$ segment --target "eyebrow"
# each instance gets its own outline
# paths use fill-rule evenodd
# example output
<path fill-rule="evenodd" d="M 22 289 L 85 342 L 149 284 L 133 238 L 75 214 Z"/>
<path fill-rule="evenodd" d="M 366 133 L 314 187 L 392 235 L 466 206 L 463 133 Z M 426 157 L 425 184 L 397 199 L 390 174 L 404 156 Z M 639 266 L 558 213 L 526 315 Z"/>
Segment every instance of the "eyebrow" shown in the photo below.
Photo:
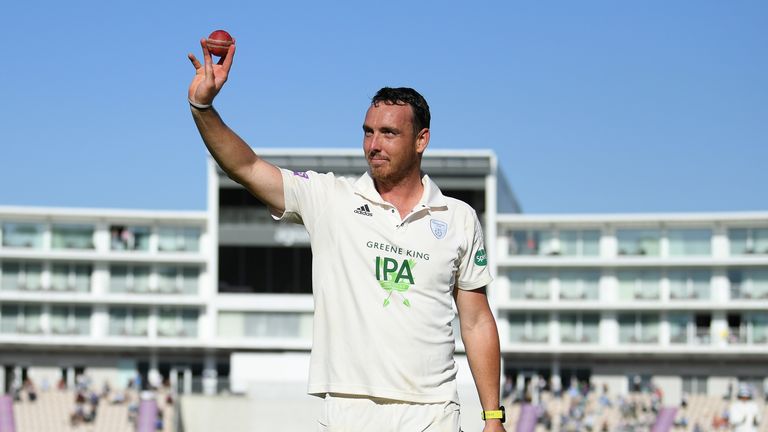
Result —
<path fill-rule="evenodd" d="M 401 132 L 399 128 L 388 126 L 384 126 L 378 129 L 381 130 L 379 131 L 386 133 L 390 132 L 391 133 L 398 134 Z M 368 132 L 372 131 L 375 129 L 370 126 L 365 124 L 362 127 L 363 131 Z"/>

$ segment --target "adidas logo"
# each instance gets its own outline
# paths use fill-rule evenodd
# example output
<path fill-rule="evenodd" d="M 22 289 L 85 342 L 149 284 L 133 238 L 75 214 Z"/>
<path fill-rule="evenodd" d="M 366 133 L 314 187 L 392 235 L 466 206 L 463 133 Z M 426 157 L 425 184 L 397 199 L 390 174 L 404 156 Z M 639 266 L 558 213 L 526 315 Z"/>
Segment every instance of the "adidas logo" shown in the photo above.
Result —
<path fill-rule="evenodd" d="M 367 216 L 373 216 L 373 215 L 370 211 L 368 204 L 366 204 L 354 210 L 354 213 Z"/>

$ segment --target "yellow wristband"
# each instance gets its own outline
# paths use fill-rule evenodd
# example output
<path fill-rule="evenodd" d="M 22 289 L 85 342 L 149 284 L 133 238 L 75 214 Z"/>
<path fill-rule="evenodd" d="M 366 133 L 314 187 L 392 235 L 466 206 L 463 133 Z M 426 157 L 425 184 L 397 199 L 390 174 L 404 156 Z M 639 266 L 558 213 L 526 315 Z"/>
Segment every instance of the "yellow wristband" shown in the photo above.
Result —
<path fill-rule="evenodd" d="M 498 410 L 492 410 L 482 411 L 482 420 L 496 419 L 500 419 L 503 424 L 506 420 L 505 409 L 502 405 Z"/>

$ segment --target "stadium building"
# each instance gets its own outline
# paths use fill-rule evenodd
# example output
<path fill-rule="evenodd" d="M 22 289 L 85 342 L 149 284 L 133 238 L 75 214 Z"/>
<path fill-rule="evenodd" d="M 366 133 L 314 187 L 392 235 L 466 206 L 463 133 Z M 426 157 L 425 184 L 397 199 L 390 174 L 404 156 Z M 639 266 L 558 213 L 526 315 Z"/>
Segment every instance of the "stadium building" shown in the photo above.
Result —
<path fill-rule="evenodd" d="M 311 254 L 307 234 L 300 225 L 273 222 L 266 208 L 230 179 L 209 158 L 206 212 L 179 212 L 0 207 L 0 384 L 7 393 L 29 376 L 36 381 L 73 386 L 79 375 L 120 388 L 138 377 L 141 386 L 168 384 L 179 394 L 234 392 L 269 398 L 300 398 L 305 392 L 312 331 Z M 635 215 L 526 215 L 521 210 L 491 151 L 427 151 L 422 166 L 447 195 L 464 200 L 475 208 L 484 226 L 490 268 L 495 279 L 488 293 L 499 326 L 504 373 L 522 393 L 531 382 L 543 382 L 543 388 L 566 387 L 582 382 L 620 393 L 660 387 L 667 403 L 678 403 L 684 393 L 724 396 L 745 382 L 762 394 L 768 383 L 768 213 L 649 214 Z M 258 153 L 279 166 L 296 171 L 314 170 L 358 177 L 367 167 L 359 150 L 263 150 Z M 464 356 L 460 356 L 460 394 L 469 410 L 479 407 Z"/>

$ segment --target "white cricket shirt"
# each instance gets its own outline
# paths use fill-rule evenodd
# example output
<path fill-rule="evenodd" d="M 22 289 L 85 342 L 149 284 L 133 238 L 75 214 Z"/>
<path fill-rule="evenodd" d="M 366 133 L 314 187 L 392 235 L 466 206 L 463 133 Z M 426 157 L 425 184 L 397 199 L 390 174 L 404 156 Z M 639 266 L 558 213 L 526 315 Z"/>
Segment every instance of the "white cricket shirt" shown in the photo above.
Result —
<path fill-rule="evenodd" d="M 427 175 L 423 175 L 424 194 L 415 209 L 402 220 L 394 206 L 384 201 L 375 189 L 373 181 L 367 173 L 355 181 L 329 173 L 295 172 L 282 169 L 285 194 L 285 211 L 281 218 L 291 220 L 300 217 L 310 236 L 313 258 L 312 277 L 315 309 L 308 393 L 321 396 L 330 393 L 354 394 L 421 403 L 458 402 L 455 380 L 457 369 L 454 359 L 455 342 L 451 324 L 454 318 L 452 290 L 455 286 L 467 290 L 482 288 L 492 280 L 488 270 L 481 226 L 474 210 L 464 202 L 444 196 Z"/>

